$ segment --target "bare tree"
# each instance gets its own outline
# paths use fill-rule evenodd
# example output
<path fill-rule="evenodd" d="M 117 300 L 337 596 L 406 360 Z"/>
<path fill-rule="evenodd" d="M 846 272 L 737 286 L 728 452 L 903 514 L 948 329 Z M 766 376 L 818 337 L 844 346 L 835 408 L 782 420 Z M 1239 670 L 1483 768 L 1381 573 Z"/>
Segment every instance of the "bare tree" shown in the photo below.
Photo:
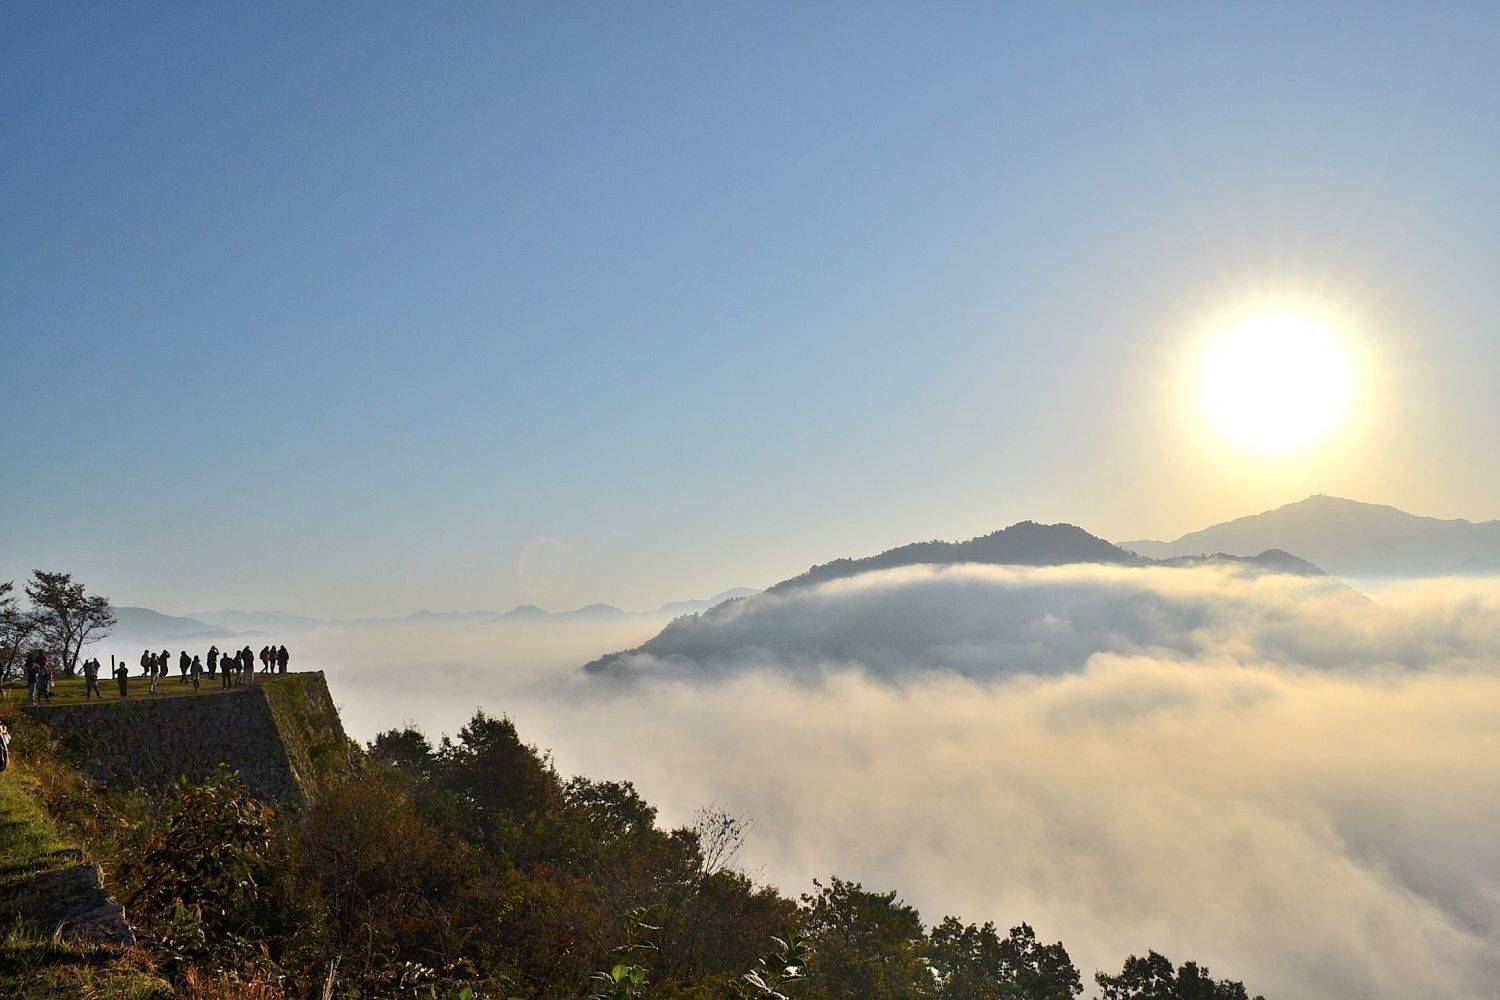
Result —
<path fill-rule="evenodd" d="M 18 605 L 14 593 L 13 581 L 0 582 L 0 683 L 7 681 L 18 673 L 30 646 L 36 639 L 38 630 L 36 616 Z"/>
<path fill-rule="evenodd" d="M 83 647 L 104 637 L 116 623 L 107 597 L 86 594 L 83 584 L 74 582 L 69 574 L 36 570 L 26 589 L 42 640 L 60 656 L 65 678 L 74 676 Z"/>
<path fill-rule="evenodd" d="M 748 817 L 736 815 L 714 803 L 699 809 L 695 815 L 692 831 L 699 853 L 693 897 L 686 920 L 686 938 L 684 950 L 689 969 L 698 974 L 702 967 L 701 944 L 705 920 L 710 909 L 714 882 L 729 868 L 743 847 L 752 822 Z"/>

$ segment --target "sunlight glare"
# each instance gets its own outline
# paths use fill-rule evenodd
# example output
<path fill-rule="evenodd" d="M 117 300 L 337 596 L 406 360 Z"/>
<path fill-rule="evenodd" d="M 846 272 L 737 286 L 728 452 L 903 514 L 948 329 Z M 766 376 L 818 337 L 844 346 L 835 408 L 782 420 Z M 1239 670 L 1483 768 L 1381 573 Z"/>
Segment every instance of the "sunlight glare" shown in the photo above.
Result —
<path fill-rule="evenodd" d="M 1303 447 L 1327 435 L 1337 427 L 1348 411 L 1354 374 L 1348 351 L 1333 330 L 1319 319 L 1287 311 L 1256 313 L 1228 327 L 1210 344 L 1201 369 L 1200 389 L 1203 408 L 1219 432 L 1235 444 L 1262 451 L 1279 452 Z"/>

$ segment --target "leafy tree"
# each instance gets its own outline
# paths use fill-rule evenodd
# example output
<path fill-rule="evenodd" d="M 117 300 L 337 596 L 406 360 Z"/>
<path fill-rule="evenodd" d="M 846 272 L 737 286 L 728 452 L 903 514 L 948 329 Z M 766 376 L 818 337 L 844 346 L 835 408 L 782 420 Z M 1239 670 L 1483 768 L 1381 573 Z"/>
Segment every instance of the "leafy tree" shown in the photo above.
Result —
<path fill-rule="evenodd" d="M 733 984 L 735 993 L 746 1000 L 790 1000 L 801 993 L 799 988 L 806 982 L 806 969 L 812 953 L 810 943 L 793 927 L 783 928 L 779 936 L 773 937 L 774 949 L 769 953 L 758 958 L 753 968 Z"/>
<path fill-rule="evenodd" d="M 519 834 L 558 805 L 561 793 L 560 782 L 549 756 L 522 741 L 510 718 L 494 718 L 479 710 L 467 725 L 461 728 L 455 741 L 444 736 L 436 755 L 436 768 L 441 782 L 472 809 L 476 823 L 491 844 L 515 853 L 523 846 Z"/>
<path fill-rule="evenodd" d="M 1251 1000 L 1242 983 L 1227 980 L 1213 981 L 1208 969 L 1190 961 L 1174 969 L 1172 961 L 1152 950 L 1145 958 L 1134 956 L 1128 957 L 1120 974 L 1113 977 L 1101 972 L 1094 977 L 1101 990 L 1101 1000 Z M 1265 1000 L 1258 995 L 1254 1000 Z"/>
<path fill-rule="evenodd" d="M 896 892 L 868 892 L 861 885 L 834 878 L 826 886 L 816 881 L 817 894 L 802 896 L 803 925 L 813 953 L 807 968 L 808 985 L 805 996 L 819 1000 L 906 1000 L 932 995 L 932 977 L 924 961 L 926 935 L 917 910 L 898 900 Z"/>
<path fill-rule="evenodd" d="M 28 651 L 37 637 L 38 623 L 35 615 L 19 606 L 13 593 L 13 581 L 0 582 L 0 684 L 18 674 Z"/>
<path fill-rule="evenodd" d="M 634 963 L 633 959 L 640 953 L 648 953 L 655 949 L 647 938 L 650 933 L 659 929 L 645 922 L 646 911 L 639 907 L 632 910 L 628 919 L 626 941 L 613 950 L 621 957 L 608 972 L 593 973 L 590 977 L 595 986 L 590 995 L 591 1000 L 628 1000 L 644 996 L 648 978 L 648 969 Z"/>
<path fill-rule="evenodd" d="M 942 1000 L 1071 1000 L 1082 992 L 1082 979 L 1061 942 L 1050 945 L 1041 944 L 1029 924 L 1013 928 L 1007 938 L 1000 938 L 993 923 L 966 925 L 951 915 L 931 929 L 927 954 L 937 986 L 936 996 Z"/>
<path fill-rule="evenodd" d="M 434 749 L 423 733 L 414 726 L 409 725 L 399 730 L 392 730 L 379 734 L 373 742 L 368 745 L 368 753 L 371 758 L 408 774 L 427 776 L 431 774 L 435 763 Z"/>
<path fill-rule="evenodd" d="M 138 843 L 139 857 L 126 868 L 140 879 L 124 902 L 127 909 L 146 913 L 155 926 L 157 938 L 170 953 L 179 958 L 200 956 L 216 949 L 233 951 L 233 938 L 251 936 L 262 882 L 269 871 L 272 810 L 255 800 L 232 772 L 222 767 L 201 784 L 191 784 L 183 777 L 160 799 L 143 840 Z"/>
<path fill-rule="evenodd" d="M 84 585 L 73 581 L 71 574 L 36 570 L 25 591 L 32 605 L 41 637 L 48 647 L 60 656 L 64 677 L 74 676 L 83 647 L 104 637 L 116 623 L 107 597 L 86 594 Z"/>
<path fill-rule="evenodd" d="M 491 870 L 468 844 L 456 843 L 417 814 L 406 788 L 389 772 L 372 765 L 361 772 L 326 784 L 299 824 L 300 840 L 295 857 L 300 864 L 299 883 L 316 889 L 333 953 L 344 956 L 342 974 L 345 985 L 359 987 L 368 995 L 384 995 L 397 983 L 418 980 L 431 984 L 452 980 L 475 926 L 485 921 L 499 904 L 471 905 L 493 882 Z"/>

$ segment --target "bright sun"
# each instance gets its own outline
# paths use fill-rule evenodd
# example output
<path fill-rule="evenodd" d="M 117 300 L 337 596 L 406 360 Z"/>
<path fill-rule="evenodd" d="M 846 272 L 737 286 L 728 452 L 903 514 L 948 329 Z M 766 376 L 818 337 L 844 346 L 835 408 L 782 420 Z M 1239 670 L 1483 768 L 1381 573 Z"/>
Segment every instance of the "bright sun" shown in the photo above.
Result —
<path fill-rule="evenodd" d="M 1321 320 L 1291 312 L 1264 312 L 1245 317 L 1222 331 L 1209 347 L 1201 367 L 1201 400 L 1208 416 L 1223 436 L 1240 445 L 1262 451 L 1287 451 L 1310 444 L 1334 430 L 1348 411 L 1354 374 L 1349 355 L 1335 332 Z"/>

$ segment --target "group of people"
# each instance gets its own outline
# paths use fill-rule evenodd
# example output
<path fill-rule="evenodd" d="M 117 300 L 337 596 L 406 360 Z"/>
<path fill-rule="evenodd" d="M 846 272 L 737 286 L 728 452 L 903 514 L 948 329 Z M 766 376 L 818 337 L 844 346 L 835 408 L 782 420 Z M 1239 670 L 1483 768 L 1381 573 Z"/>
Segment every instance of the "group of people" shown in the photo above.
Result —
<path fill-rule="evenodd" d="M 195 691 L 199 689 L 206 671 L 210 684 L 217 674 L 222 688 L 250 685 L 255 671 L 256 655 L 249 645 L 233 653 L 220 651 L 214 644 L 202 658 L 182 650 L 178 658 L 179 685 L 191 684 Z M 31 705 L 51 700 L 54 683 L 52 662 L 44 651 L 34 650 L 25 661 L 25 674 Z M 156 654 L 147 648 L 140 656 L 141 676 L 147 678 L 149 693 L 156 694 L 159 683 L 169 677 L 171 658 L 168 649 Z M 286 673 L 290 657 L 286 646 L 265 645 L 259 653 L 261 674 Z M 86 701 L 103 694 L 98 683 L 102 667 L 97 657 L 82 662 Z M 121 699 L 128 697 L 129 669 L 124 659 L 112 655 L 109 674 L 115 679 Z"/>

